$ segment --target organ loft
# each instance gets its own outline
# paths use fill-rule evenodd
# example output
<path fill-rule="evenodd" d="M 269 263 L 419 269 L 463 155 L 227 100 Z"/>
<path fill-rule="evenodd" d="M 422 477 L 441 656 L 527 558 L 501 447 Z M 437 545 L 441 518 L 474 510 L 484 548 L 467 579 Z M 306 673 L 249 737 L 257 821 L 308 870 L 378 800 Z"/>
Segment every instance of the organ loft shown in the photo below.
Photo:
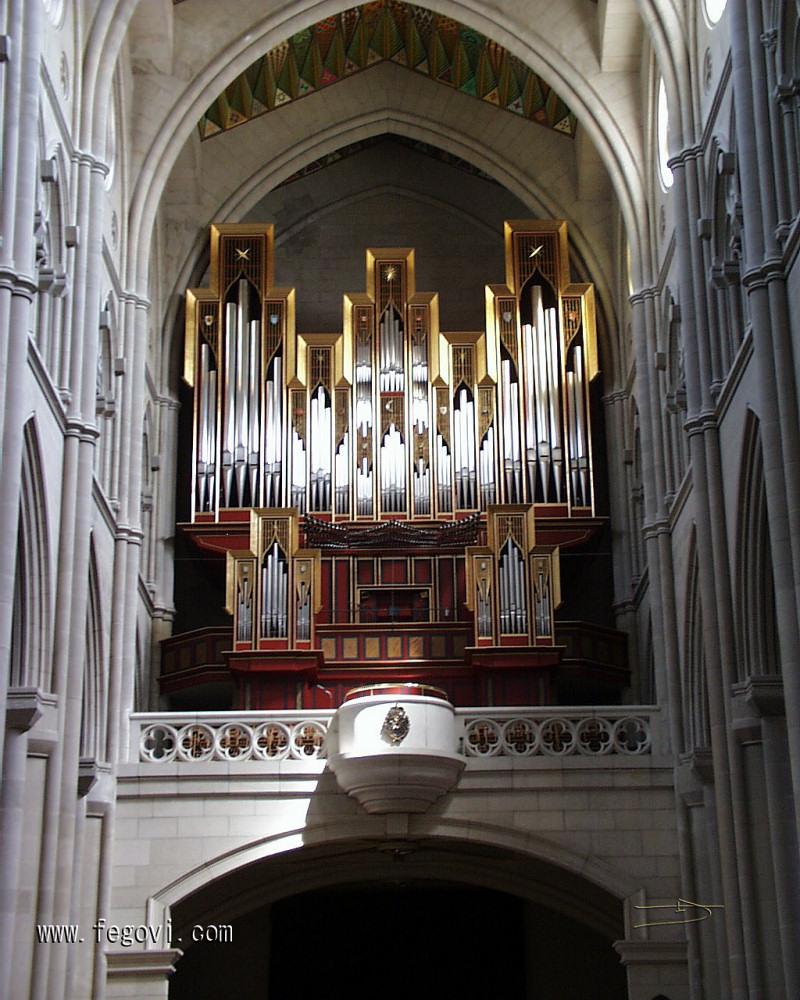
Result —
<path fill-rule="evenodd" d="M 184 378 L 193 391 L 190 519 L 180 530 L 196 545 L 195 556 L 225 575 L 225 604 L 233 625 L 179 634 L 164 642 L 161 690 L 173 707 L 336 708 L 351 688 L 417 683 L 439 687 L 454 704 L 499 706 L 615 702 L 628 679 L 625 638 L 605 622 L 580 618 L 580 591 L 593 585 L 585 570 L 600 559 L 606 519 L 596 511 L 595 462 L 602 430 L 591 422 L 598 369 L 594 286 L 570 282 L 566 222 L 517 220 L 505 222 L 506 283 L 485 285 L 485 329 L 466 333 L 440 330 L 438 294 L 416 290 L 413 248 L 367 249 L 365 291 L 344 293 L 342 329 L 326 334 L 296 330 L 294 289 L 274 287 L 272 225 L 219 225 L 211 227 L 210 286 L 187 291 Z"/>

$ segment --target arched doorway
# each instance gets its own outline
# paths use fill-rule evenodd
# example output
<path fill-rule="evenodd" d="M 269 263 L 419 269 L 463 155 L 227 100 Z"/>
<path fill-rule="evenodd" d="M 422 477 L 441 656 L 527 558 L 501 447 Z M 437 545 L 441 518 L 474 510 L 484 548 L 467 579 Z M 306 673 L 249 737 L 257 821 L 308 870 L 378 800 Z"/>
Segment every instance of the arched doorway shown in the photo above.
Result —
<path fill-rule="evenodd" d="M 339 1000 L 379 997 L 383 1000 L 441 997 L 482 998 L 502 993 L 524 1000 L 568 996 L 573 1000 L 622 1000 L 627 996 L 625 972 L 611 943 L 623 934 L 621 906 L 607 892 L 561 869 L 506 851 L 417 842 L 352 846 L 352 850 L 337 853 L 306 849 L 256 865 L 207 887 L 173 908 L 174 926 L 185 951 L 170 982 L 169 1000 L 190 1000 L 198 996 L 234 995 L 241 1000 L 292 1000 L 311 997 Z M 195 925 L 213 927 L 215 940 L 197 941 L 186 946 Z"/>

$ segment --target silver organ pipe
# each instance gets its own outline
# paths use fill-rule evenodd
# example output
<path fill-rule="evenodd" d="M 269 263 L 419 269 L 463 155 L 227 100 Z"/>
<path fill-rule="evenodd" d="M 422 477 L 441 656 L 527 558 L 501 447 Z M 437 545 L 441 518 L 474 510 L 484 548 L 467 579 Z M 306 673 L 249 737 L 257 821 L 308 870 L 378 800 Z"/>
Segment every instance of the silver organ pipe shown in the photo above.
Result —
<path fill-rule="evenodd" d="M 268 507 L 281 506 L 281 481 L 283 436 L 282 432 L 283 422 L 283 393 L 282 360 L 281 353 L 276 353 L 269 366 L 265 389 L 264 468 L 264 504 Z"/>
<path fill-rule="evenodd" d="M 305 396 L 303 391 L 292 391 L 291 398 L 296 412 L 292 421 L 291 444 L 291 505 L 297 508 L 302 514 L 306 511 L 306 442 L 304 437 L 307 433 L 305 426 Z M 298 424 L 302 431 L 302 435 L 298 428 Z"/>
<path fill-rule="evenodd" d="M 308 640 L 311 636 L 311 588 L 304 579 L 299 585 L 297 595 L 296 618 L 296 637 L 300 640 Z"/>
<path fill-rule="evenodd" d="M 480 446 L 479 457 L 480 492 L 480 506 L 482 510 L 486 510 L 489 504 L 494 503 L 496 499 L 495 484 L 495 445 L 494 424 L 491 424 L 486 431 Z"/>
<path fill-rule="evenodd" d="M 572 408 L 575 414 L 575 449 L 573 453 L 578 469 L 578 474 L 581 490 L 579 496 L 576 492 L 576 503 L 579 497 L 581 503 L 587 508 L 592 503 L 589 488 L 589 430 L 586 418 L 586 391 L 583 370 L 583 350 L 580 344 L 576 344 L 573 353 L 573 371 L 570 372 L 574 404 Z"/>
<path fill-rule="evenodd" d="M 250 495 L 250 503 L 257 503 L 258 490 L 260 435 L 260 379 L 259 375 L 260 359 L 260 320 L 251 320 L 250 325 L 248 401 L 249 418 L 248 427 L 248 464 Z"/>
<path fill-rule="evenodd" d="M 522 466 L 520 446 L 519 409 L 519 385 L 511 358 L 503 357 L 501 363 L 501 382 L 503 406 L 504 445 L 504 461 L 506 496 L 506 502 L 521 502 L 523 498 L 522 487 Z"/>
<path fill-rule="evenodd" d="M 262 578 L 261 634 L 263 638 L 285 638 L 287 634 L 288 563 L 276 540 L 268 550 L 263 561 L 261 570 Z"/>
<path fill-rule="evenodd" d="M 523 325 L 523 337 L 528 386 L 525 427 L 527 441 L 526 456 L 529 487 L 532 499 L 537 496 L 537 478 L 542 502 L 561 502 L 564 454 L 563 450 L 560 390 L 561 375 L 558 325 L 556 309 L 544 307 L 542 288 L 536 284 L 531 290 L 533 314 L 533 323 Z"/>
<path fill-rule="evenodd" d="M 424 445 L 427 438 L 430 416 L 428 390 L 428 368 L 426 343 L 418 337 L 413 340 L 411 356 L 412 364 L 412 392 L 411 413 L 412 435 L 424 448 L 417 449 L 418 456 L 415 461 L 413 473 L 413 492 L 414 514 L 427 515 L 431 513 L 430 500 L 430 468 L 420 451 L 427 456 L 428 452 Z"/>
<path fill-rule="evenodd" d="M 405 448 L 402 436 L 393 421 L 389 426 L 381 444 L 380 455 L 381 499 L 382 512 L 401 512 L 405 510 L 406 467 Z"/>
<path fill-rule="evenodd" d="M 500 621 L 502 634 L 525 634 L 527 630 L 527 616 L 525 574 L 525 561 L 517 545 L 509 538 L 503 547 L 499 562 L 500 596 Z"/>
<path fill-rule="evenodd" d="M 379 380 L 381 407 L 392 415 L 380 444 L 379 455 L 382 512 L 399 513 L 406 511 L 406 480 L 407 458 L 402 421 L 397 422 L 398 412 L 395 408 L 395 399 L 405 392 L 404 349 L 404 331 L 400 315 L 391 303 L 381 316 L 379 337 L 380 353 L 380 369 Z M 402 404 L 398 413 L 403 413 Z"/>
<path fill-rule="evenodd" d="M 552 633 L 549 576 L 540 570 L 536 574 L 534 593 L 534 604 L 536 637 L 550 637 Z"/>
<path fill-rule="evenodd" d="M 222 463 L 224 474 L 224 506 L 245 506 L 248 500 L 252 505 L 257 503 L 259 451 L 260 320 L 250 318 L 250 286 L 246 279 L 240 278 L 237 284 L 236 298 L 225 304 L 225 415 L 222 448 Z"/>
<path fill-rule="evenodd" d="M 234 472 L 233 457 L 236 422 L 236 417 L 234 403 L 236 386 L 233 374 L 236 370 L 236 333 L 237 303 L 227 302 L 225 312 L 225 414 L 222 460 L 224 479 L 222 484 L 224 491 L 223 506 L 231 506 L 231 500 Z"/>
<path fill-rule="evenodd" d="M 217 372 L 210 367 L 211 348 L 203 342 L 200 349 L 200 393 L 197 461 L 197 509 L 202 512 L 213 509 L 216 478 L 216 444 Z"/>
<path fill-rule="evenodd" d="M 404 353 L 403 336 L 403 329 L 400 316 L 391 304 L 385 311 L 381 319 L 380 326 L 380 392 L 396 393 L 404 391 L 404 372 L 403 357 Z"/>
<path fill-rule="evenodd" d="M 453 431 L 455 467 L 456 505 L 458 509 L 473 509 L 476 505 L 475 430 L 475 407 L 472 395 L 463 385 L 456 393 L 453 409 Z"/>
<path fill-rule="evenodd" d="M 350 459 L 349 448 L 350 444 L 349 431 L 345 430 L 341 441 L 336 451 L 334 462 L 334 466 L 336 489 L 336 514 L 347 514 L 349 507 L 349 477 Z"/>
<path fill-rule="evenodd" d="M 371 449 L 373 422 L 371 342 L 368 337 L 358 334 L 356 350 L 356 370 L 355 374 L 356 388 L 355 433 L 359 447 L 355 479 L 356 489 L 356 513 L 361 516 L 373 515 L 373 477 Z"/>
<path fill-rule="evenodd" d="M 436 442 L 437 454 L 438 488 L 439 510 L 443 512 L 448 512 L 452 510 L 452 486 L 450 452 L 446 442 L 441 433 L 437 432 Z"/>
<path fill-rule="evenodd" d="M 540 287 L 533 287 L 533 303 L 535 322 L 533 333 L 534 347 L 534 368 L 533 389 L 536 399 L 537 427 L 537 453 L 543 500 L 547 502 L 549 495 L 551 451 L 551 445 L 548 427 L 547 354 L 544 311 L 542 300 L 542 291 Z"/>
<path fill-rule="evenodd" d="M 559 347 L 559 336 L 556 310 L 551 308 L 545 311 L 545 327 L 547 332 L 548 386 L 550 426 L 550 439 L 552 447 L 552 456 L 554 471 L 556 502 L 561 503 L 563 459 L 560 391 L 561 373 Z"/>
<path fill-rule="evenodd" d="M 310 497 L 310 510 L 319 511 L 329 511 L 331 504 L 331 464 L 332 420 L 333 412 L 330 397 L 323 386 L 319 385 L 312 396 L 310 403 L 309 416 Z"/>
<path fill-rule="evenodd" d="M 237 635 L 237 641 L 242 642 L 247 642 L 251 641 L 252 635 L 252 587 L 248 576 L 243 576 L 240 584 L 238 597 L 237 620 L 238 624 Z"/>
<path fill-rule="evenodd" d="M 292 433 L 292 506 L 297 507 L 301 513 L 305 511 L 305 445 L 294 427 Z"/>
<path fill-rule="evenodd" d="M 487 579 L 482 579 L 479 584 L 477 592 L 478 630 L 478 635 L 483 638 L 492 636 L 492 621 L 491 594 Z"/>

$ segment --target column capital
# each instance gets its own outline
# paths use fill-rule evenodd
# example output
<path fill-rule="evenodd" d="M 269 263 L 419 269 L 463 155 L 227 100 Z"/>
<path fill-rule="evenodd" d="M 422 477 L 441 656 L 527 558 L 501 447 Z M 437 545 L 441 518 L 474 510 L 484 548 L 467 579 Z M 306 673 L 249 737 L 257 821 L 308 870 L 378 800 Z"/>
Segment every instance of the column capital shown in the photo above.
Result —
<path fill-rule="evenodd" d="M 616 940 L 612 945 L 620 956 L 620 960 L 623 965 L 644 965 L 685 964 L 687 960 L 687 950 L 688 944 L 686 940 L 668 941 L 653 941 L 631 940 Z"/>

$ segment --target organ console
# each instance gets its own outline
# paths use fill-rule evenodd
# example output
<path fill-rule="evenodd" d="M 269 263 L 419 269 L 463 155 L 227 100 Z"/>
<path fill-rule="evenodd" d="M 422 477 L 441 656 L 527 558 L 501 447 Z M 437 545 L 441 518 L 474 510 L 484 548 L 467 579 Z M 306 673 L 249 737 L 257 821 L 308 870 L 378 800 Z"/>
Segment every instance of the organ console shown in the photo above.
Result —
<path fill-rule="evenodd" d="M 588 537 L 595 529 L 589 387 L 598 371 L 593 286 L 570 283 L 566 223 L 511 220 L 505 224 L 506 283 L 486 286 L 486 322 L 480 332 L 441 331 L 437 294 L 417 292 L 412 248 L 367 249 L 365 292 L 345 294 L 342 331 L 307 335 L 295 329 L 294 290 L 273 287 L 273 230 L 271 225 L 222 225 L 211 227 L 211 285 L 187 291 L 185 378 L 194 391 L 191 535 L 203 548 L 227 553 L 227 609 L 234 621 L 226 664 L 237 680 L 242 707 L 308 707 L 326 689 L 336 700 L 350 683 L 383 679 L 432 681 L 472 704 L 546 700 L 560 655 L 554 617 L 560 598 L 560 549 Z"/>

